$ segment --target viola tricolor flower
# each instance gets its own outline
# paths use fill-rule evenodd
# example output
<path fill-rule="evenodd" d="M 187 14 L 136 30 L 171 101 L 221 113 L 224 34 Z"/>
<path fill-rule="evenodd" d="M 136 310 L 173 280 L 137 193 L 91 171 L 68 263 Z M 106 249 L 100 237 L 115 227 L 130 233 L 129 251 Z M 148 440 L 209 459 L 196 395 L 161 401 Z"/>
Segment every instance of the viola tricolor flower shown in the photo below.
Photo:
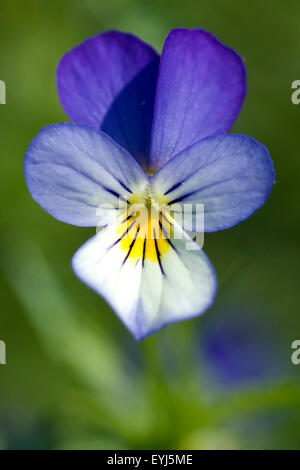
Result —
<path fill-rule="evenodd" d="M 257 313 L 247 309 L 239 309 L 235 308 L 230 311 L 224 310 L 214 321 L 210 320 L 202 331 L 199 343 L 203 364 L 211 385 L 217 383 L 224 387 L 234 387 L 256 382 L 262 383 L 277 380 L 286 373 L 282 359 L 284 355 L 281 349 L 280 337 L 275 325 L 270 325 L 262 312 Z"/>
<path fill-rule="evenodd" d="M 27 150 L 25 161 L 25 177 L 32 196 L 46 211 L 59 220 L 78 226 L 103 226 L 101 230 L 75 253 L 72 263 L 75 272 L 79 278 L 107 300 L 136 339 L 141 339 L 169 323 L 200 315 L 212 304 L 216 290 L 216 278 L 213 268 L 201 249 L 186 250 L 186 239 L 197 247 L 186 231 L 194 230 L 195 209 L 181 226 L 167 209 L 175 204 L 204 205 L 204 228 L 207 233 L 229 228 L 247 218 L 267 200 L 274 181 L 274 171 L 267 149 L 252 138 L 243 135 L 227 134 L 241 109 L 246 90 L 244 65 L 237 53 L 222 44 L 212 35 L 202 30 L 177 29 L 170 32 L 165 42 L 161 57 L 149 46 L 131 34 L 111 31 L 89 39 L 66 54 L 59 64 L 57 74 L 58 91 L 62 106 L 73 123 L 54 124 L 42 129 Z M 136 206 L 150 214 L 147 222 L 139 220 Z M 182 237 L 174 237 L 174 228 L 181 233 Z"/>

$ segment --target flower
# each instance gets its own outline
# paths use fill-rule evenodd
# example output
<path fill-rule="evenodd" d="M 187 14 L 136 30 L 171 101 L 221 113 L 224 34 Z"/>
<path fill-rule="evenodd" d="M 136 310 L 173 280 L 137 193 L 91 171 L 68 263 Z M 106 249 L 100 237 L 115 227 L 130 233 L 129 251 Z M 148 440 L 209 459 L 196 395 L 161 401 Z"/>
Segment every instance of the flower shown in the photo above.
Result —
<path fill-rule="evenodd" d="M 79 278 L 107 300 L 136 339 L 141 339 L 170 323 L 199 315 L 212 304 L 216 291 L 216 277 L 212 266 L 203 252 L 187 233 L 195 228 L 195 205 L 204 204 L 205 231 L 210 232 L 228 228 L 247 218 L 267 200 L 274 181 L 274 171 L 267 149 L 250 137 L 227 133 L 240 111 L 245 94 L 245 69 L 241 58 L 231 49 L 223 45 L 212 35 L 200 29 L 177 29 L 170 32 L 165 42 L 161 57 L 149 46 L 131 34 L 111 31 L 86 40 L 63 57 L 57 69 L 58 92 L 62 106 L 73 123 L 54 124 L 43 128 L 29 146 L 25 159 L 25 178 L 32 196 L 46 211 L 59 220 L 78 226 L 103 226 L 101 230 L 76 252 L 72 261 L 73 270 Z M 189 203 L 190 217 L 180 225 L 168 208 Z M 148 222 L 138 220 L 137 207 L 150 215 Z M 193 245 L 194 250 L 186 250 L 186 239 Z M 175 228 L 182 236 L 174 237 Z M 164 235 L 169 228 L 170 237 Z"/>
<path fill-rule="evenodd" d="M 210 320 L 202 330 L 199 342 L 204 367 L 209 378 L 209 382 L 213 384 L 217 383 L 224 387 L 235 387 L 253 383 L 263 383 L 277 380 L 285 373 L 282 361 L 283 355 L 281 349 L 279 332 L 274 324 L 270 325 L 263 312 L 236 306 L 230 309 L 223 308 L 222 315 L 218 315 L 218 319 L 214 321 Z"/>

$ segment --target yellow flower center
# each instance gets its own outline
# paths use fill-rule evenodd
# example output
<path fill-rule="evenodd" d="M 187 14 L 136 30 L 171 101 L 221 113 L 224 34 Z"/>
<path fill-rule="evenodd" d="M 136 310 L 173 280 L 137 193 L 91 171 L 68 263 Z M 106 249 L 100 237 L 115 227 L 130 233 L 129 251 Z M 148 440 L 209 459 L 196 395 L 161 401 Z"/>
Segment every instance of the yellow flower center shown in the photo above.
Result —
<path fill-rule="evenodd" d="M 161 270 L 163 271 L 161 264 L 161 257 L 170 250 L 171 246 L 170 239 L 173 231 L 172 220 L 167 210 L 167 199 L 163 196 L 152 194 L 150 185 L 148 185 L 143 194 L 136 194 L 131 197 L 128 202 L 128 208 L 122 216 L 121 222 L 117 230 L 121 248 L 124 252 L 124 261 L 129 260 L 137 264 L 140 260 L 144 264 L 145 260 L 150 260 L 159 263 Z"/>

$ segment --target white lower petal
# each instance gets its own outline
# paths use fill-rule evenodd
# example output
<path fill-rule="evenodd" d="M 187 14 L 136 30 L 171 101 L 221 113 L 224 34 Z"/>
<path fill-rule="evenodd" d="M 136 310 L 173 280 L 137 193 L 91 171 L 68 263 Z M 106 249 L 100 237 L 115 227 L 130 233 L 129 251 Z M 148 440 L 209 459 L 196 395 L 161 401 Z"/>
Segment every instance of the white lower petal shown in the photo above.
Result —
<path fill-rule="evenodd" d="M 187 239 L 191 244 L 191 240 L 186 234 L 184 239 L 163 242 L 169 247 L 165 252 L 161 253 L 160 262 L 152 256 L 147 255 L 143 260 L 141 256 L 128 256 L 124 263 L 127 253 L 118 240 L 119 235 L 118 226 L 114 224 L 104 228 L 96 235 L 85 243 L 75 254 L 72 262 L 75 273 L 80 279 L 105 298 L 136 339 L 141 339 L 158 330 L 167 324 L 196 316 L 204 312 L 212 303 L 216 289 L 216 280 L 214 270 L 202 250 L 186 250 Z"/>

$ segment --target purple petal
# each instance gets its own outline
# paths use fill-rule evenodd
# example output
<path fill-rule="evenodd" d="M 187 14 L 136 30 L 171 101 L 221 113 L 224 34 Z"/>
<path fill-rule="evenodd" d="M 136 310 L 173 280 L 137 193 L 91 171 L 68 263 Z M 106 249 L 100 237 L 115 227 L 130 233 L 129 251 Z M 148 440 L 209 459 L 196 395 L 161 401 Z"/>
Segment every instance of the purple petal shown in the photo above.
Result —
<path fill-rule="evenodd" d="M 231 312 L 223 311 L 214 320 L 209 322 L 203 331 L 204 335 L 201 339 L 201 352 L 204 356 L 205 368 L 210 377 L 226 387 L 241 385 L 256 381 L 262 382 L 279 378 L 283 364 L 282 359 L 283 355 L 280 349 L 280 338 L 277 331 L 263 315 L 241 307 Z"/>
<path fill-rule="evenodd" d="M 177 204 L 181 205 L 192 203 L 193 207 L 187 205 L 185 209 L 194 215 L 196 204 L 204 204 L 204 228 L 207 233 L 228 228 L 247 218 L 265 202 L 269 195 L 274 182 L 274 173 L 272 161 L 266 148 L 255 140 L 247 136 L 235 134 L 228 134 L 215 137 L 209 137 L 196 143 L 173 158 L 152 177 L 153 192 L 166 195 L 169 205 Z M 195 227 L 195 215 L 184 225 L 186 230 L 198 231 Z"/>
<path fill-rule="evenodd" d="M 226 132 L 230 129 L 241 108 L 246 91 L 245 74 L 245 69 L 241 59 L 236 52 L 220 43 L 214 36 L 200 29 L 194 30 L 178 29 L 170 32 L 163 49 L 160 66 L 155 107 L 151 147 L 151 164 L 153 169 L 158 168 L 175 155 L 193 143 L 207 136 L 216 135 Z"/>
<path fill-rule="evenodd" d="M 94 37 L 87 40 L 64 55 L 59 64 L 57 72 L 57 83 L 59 96 L 62 106 L 69 117 L 75 123 L 88 125 L 109 135 L 120 145 L 131 153 L 142 165 L 146 166 L 149 150 L 159 58 L 158 54 L 149 46 L 133 35 L 112 31 Z"/>
<path fill-rule="evenodd" d="M 134 192 L 142 191 L 147 183 L 147 177 L 136 161 L 122 148 L 117 145 L 110 137 L 91 128 L 69 123 L 48 126 L 41 130 L 33 140 L 26 153 L 25 160 L 25 176 L 27 185 L 32 196 L 46 211 L 59 220 L 73 225 L 84 226 L 93 226 L 104 225 L 115 218 L 119 210 L 119 197 L 125 200 Z"/>

